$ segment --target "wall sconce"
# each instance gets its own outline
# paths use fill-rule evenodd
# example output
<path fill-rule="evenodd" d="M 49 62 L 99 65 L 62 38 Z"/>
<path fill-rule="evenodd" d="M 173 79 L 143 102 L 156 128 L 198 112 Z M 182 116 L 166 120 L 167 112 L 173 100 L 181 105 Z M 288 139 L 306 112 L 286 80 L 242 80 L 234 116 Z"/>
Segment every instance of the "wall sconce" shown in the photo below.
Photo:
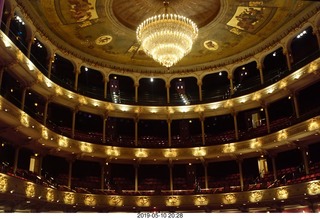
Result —
<path fill-rule="evenodd" d="M 257 202 L 261 201 L 263 196 L 263 192 L 261 191 L 255 191 L 251 192 L 251 193 L 249 197 L 250 202 L 256 203 Z"/>
<path fill-rule="evenodd" d="M 232 100 L 227 100 L 224 105 L 224 108 L 230 108 L 234 106 L 232 105 L 234 105 Z"/>
<path fill-rule="evenodd" d="M 223 146 L 222 152 L 225 153 L 231 153 L 235 152 L 236 148 L 235 148 L 234 144 L 227 144 Z"/>
<path fill-rule="evenodd" d="M 177 196 L 171 196 L 167 198 L 166 201 L 166 206 L 179 206 L 181 201 L 180 202 L 180 198 Z"/>
<path fill-rule="evenodd" d="M 27 114 L 23 112 L 21 114 L 20 121 L 23 126 L 28 127 L 29 127 L 29 119 Z"/>
<path fill-rule="evenodd" d="M 53 202 L 54 200 L 54 190 L 49 188 L 47 190 L 46 196 L 46 200 L 49 202 Z"/>
<path fill-rule="evenodd" d="M 119 156 L 120 155 L 120 151 L 119 150 L 112 147 L 113 148 L 106 149 L 106 154 L 109 156 Z"/>
<path fill-rule="evenodd" d="M 255 139 L 253 140 L 252 140 L 250 144 L 250 148 L 254 149 L 259 148 L 262 146 L 261 141 L 259 139 Z"/>
<path fill-rule="evenodd" d="M 150 198 L 146 196 L 140 196 L 142 197 L 137 197 L 136 204 L 140 207 L 147 207 L 151 205 L 150 200 Z"/>
<path fill-rule="evenodd" d="M 163 153 L 166 158 L 172 158 L 177 157 L 177 151 L 174 149 L 166 149 Z"/>
<path fill-rule="evenodd" d="M 208 205 L 208 201 L 209 202 L 207 197 L 205 196 L 196 196 L 194 199 L 194 205 L 199 206 Z"/>
<path fill-rule="evenodd" d="M 123 204 L 123 198 L 118 196 L 112 196 L 108 198 L 108 202 L 110 206 L 122 206 Z"/>
<path fill-rule="evenodd" d="M 48 136 L 48 132 L 47 128 L 43 126 L 42 129 L 42 137 L 47 140 L 49 137 Z"/>
<path fill-rule="evenodd" d="M 205 148 L 198 147 L 198 148 L 193 149 L 193 155 L 197 157 L 202 157 L 206 155 L 207 153 Z"/>
<path fill-rule="evenodd" d="M 279 141 L 286 140 L 288 137 L 288 135 L 286 131 L 285 130 L 281 130 L 278 134 L 277 140 Z"/>
<path fill-rule="evenodd" d="M 64 137 L 60 136 L 58 140 L 58 145 L 65 148 L 68 147 L 68 141 L 66 137 Z"/>
<path fill-rule="evenodd" d="M 3 193 L 7 191 L 8 184 L 8 180 L 7 177 L 3 176 L 5 175 L 0 175 L 0 192 Z"/>
<path fill-rule="evenodd" d="M 85 195 L 84 204 L 88 206 L 95 206 L 96 204 L 96 198 L 92 195 Z"/>
<path fill-rule="evenodd" d="M 92 153 L 93 151 L 92 147 L 89 143 L 83 142 L 81 142 L 80 145 L 80 150 L 83 152 L 88 153 Z"/>
<path fill-rule="evenodd" d="M 308 130 L 311 131 L 312 131 L 316 130 L 320 128 L 319 122 L 315 119 L 312 119 L 309 124 L 308 126 Z"/>
<path fill-rule="evenodd" d="M 29 183 L 26 183 L 25 193 L 27 197 L 31 198 L 35 196 L 35 185 L 31 183 L 27 182 Z"/>
<path fill-rule="evenodd" d="M 287 188 L 280 188 L 278 189 L 277 190 L 277 198 L 280 199 L 287 199 L 289 194 Z"/>
<path fill-rule="evenodd" d="M 261 93 L 259 92 L 257 92 L 252 95 L 252 99 L 253 101 L 257 101 L 261 99 Z"/>
<path fill-rule="evenodd" d="M 75 196 L 74 193 L 66 192 L 65 194 L 64 192 L 64 197 L 63 199 L 65 204 L 69 204 L 70 205 L 74 204 L 75 200 Z"/>
<path fill-rule="evenodd" d="M 307 190 L 309 195 L 315 195 L 320 194 L 320 183 L 319 181 L 317 182 L 312 182 L 307 185 Z"/>
<path fill-rule="evenodd" d="M 226 204 L 233 204 L 235 203 L 237 199 L 236 200 L 236 195 L 234 194 L 227 194 L 223 196 L 223 203 Z"/>
<path fill-rule="evenodd" d="M 141 149 L 136 150 L 135 152 L 135 156 L 139 158 L 143 158 L 148 157 L 148 155 L 147 151 L 140 148 Z"/>
<path fill-rule="evenodd" d="M 79 98 L 79 102 L 83 105 L 86 105 L 88 103 L 86 98 L 84 96 L 80 96 Z"/>

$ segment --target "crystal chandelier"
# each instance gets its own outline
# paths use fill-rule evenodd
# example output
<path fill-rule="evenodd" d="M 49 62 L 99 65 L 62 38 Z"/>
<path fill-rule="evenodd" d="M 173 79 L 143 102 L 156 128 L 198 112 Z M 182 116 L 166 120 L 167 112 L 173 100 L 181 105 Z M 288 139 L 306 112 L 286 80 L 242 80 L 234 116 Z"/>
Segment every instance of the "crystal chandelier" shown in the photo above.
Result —
<path fill-rule="evenodd" d="M 191 51 L 192 46 L 198 35 L 198 29 L 196 24 L 191 20 L 183 16 L 173 13 L 168 13 L 168 1 L 164 1 L 165 12 L 161 14 L 151 17 L 142 22 L 138 27 L 136 31 L 137 38 L 142 48 L 146 54 L 162 65 L 168 68 L 174 65 Z"/>

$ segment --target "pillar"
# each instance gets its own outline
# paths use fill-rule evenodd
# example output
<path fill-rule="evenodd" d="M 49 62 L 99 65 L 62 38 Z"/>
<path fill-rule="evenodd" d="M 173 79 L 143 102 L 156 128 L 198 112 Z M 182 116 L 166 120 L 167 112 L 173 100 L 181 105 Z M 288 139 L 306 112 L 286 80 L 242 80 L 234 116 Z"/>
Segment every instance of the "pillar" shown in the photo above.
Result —
<path fill-rule="evenodd" d="M 48 70 L 47 77 L 50 79 L 51 78 L 52 66 L 55 60 L 55 56 L 54 55 L 56 54 L 53 54 L 49 59 L 48 66 Z"/>
<path fill-rule="evenodd" d="M 102 141 L 105 145 L 106 141 L 106 129 L 108 116 L 108 112 L 105 112 L 103 116 L 103 130 L 102 137 Z"/>
<path fill-rule="evenodd" d="M 235 139 L 238 140 L 239 138 L 238 124 L 237 121 L 237 113 L 236 112 L 232 112 L 232 113 L 234 120 L 235 135 Z"/>
<path fill-rule="evenodd" d="M 77 91 L 78 91 L 78 80 L 80 72 L 78 69 L 75 69 L 74 74 L 75 72 L 75 77 L 74 90 Z"/>
<path fill-rule="evenodd" d="M 20 107 L 23 112 L 25 105 L 26 92 L 28 88 L 24 88 L 22 92 L 22 98 L 21 103 L 21 107 Z"/>
<path fill-rule="evenodd" d="M 137 148 L 138 144 L 138 126 L 139 118 L 137 115 L 134 120 L 135 124 L 135 145 Z"/>
<path fill-rule="evenodd" d="M 4 66 L 0 66 L 0 89 L 1 91 L 3 77 L 4 71 Z"/>
<path fill-rule="evenodd" d="M 170 191 L 173 191 L 173 165 L 170 159 L 169 168 L 169 175 L 170 179 L 169 177 L 170 181 Z"/>
<path fill-rule="evenodd" d="M 170 102 L 170 83 L 167 83 L 166 86 L 167 102 L 169 105 Z"/>
<path fill-rule="evenodd" d="M 204 168 L 205 180 L 205 189 L 208 189 L 208 174 L 207 169 L 208 165 L 205 161 L 203 164 Z"/>
<path fill-rule="evenodd" d="M 290 48 L 288 48 L 284 47 L 283 52 L 283 53 L 286 57 L 288 69 L 290 72 L 292 68 L 292 60 L 293 62 Z"/>
<path fill-rule="evenodd" d="M 138 82 L 134 84 L 135 88 L 135 103 L 138 103 L 138 94 L 139 82 Z"/>
<path fill-rule="evenodd" d="M 261 105 L 265 113 L 266 119 L 267 130 L 269 134 L 271 131 L 270 126 L 270 122 L 268 109 L 268 105 L 264 103 L 261 104 Z"/>
<path fill-rule="evenodd" d="M 47 119 L 48 109 L 49 100 L 47 98 L 47 100 L 44 107 L 44 112 L 43 121 L 43 125 L 46 126 Z"/>
<path fill-rule="evenodd" d="M 259 70 L 260 76 L 260 80 L 261 84 L 264 84 L 263 67 L 263 63 L 258 63 L 257 67 Z"/>
<path fill-rule="evenodd" d="M 318 48 L 320 48 L 320 29 L 318 27 L 314 27 L 316 28 L 313 28 L 313 34 L 316 35 L 318 44 Z"/>
<path fill-rule="evenodd" d="M 199 101 L 202 101 L 203 97 L 202 99 L 202 81 L 200 80 L 199 79 L 197 84 L 199 89 Z"/>
<path fill-rule="evenodd" d="M 309 165 L 308 148 L 306 147 L 301 147 L 300 150 L 302 155 L 304 167 L 305 173 L 307 176 L 309 173 Z"/>
<path fill-rule="evenodd" d="M 135 164 L 134 168 L 135 166 L 135 192 L 139 191 L 138 190 L 138 171 L 139 165 L 137 164 Z"/>
<path fill-rule="evenodd" d="M 104 190 L 105 186 L 104 188 L 105 184 L 105 163 L 103 162 L 100 163 L 101 169 L 101 182 L 100 180 L 101 183 L 100 184 L 101 190 Z"/>
<path fill-rule="evenodd" d="M 300 116 L 299 105 L 297 97 L 297 93 L 296 92 L 292 92 L 293 101 L 294 105 L 294 109 L 296 117 L 297 118 L 301 117 Z"/>
<path fill-rule="evenodd" d="M 277 179 L 277 174 L 276 163 L 276 159 L 275 161 L 276 156 L 271 156 L 272 162 L 273 173 L 274 181 L 278 180 Z"/>
<path fill-rule="evenodd" d="M 13 174 L 16 174 L 17 169 L 18 165 L 19 155 L 20 148 L 18 147 L 16 147 L 15 150 L 14 159 Z"/>
<path fill-rule="evenodd" d="M 27 56 L 30 60 L 31 52 L 32 45 L 34 42 L 34 37 L 32 33 L 28 43 L 27 48 Z"/>
<path fill-rule="evenodd" d="M 104 79 L 104 98 L 107 99 L 107 89 L 108 85 L 107 87 L 109 80 L 106 76 Z"/>
<path fill-rule="evenodd" d="M 67 185 L 69 189 L 71 189 L 72 177 L 72 172 L 73 160 L 69 160 L 69 164 L 68 175 L 68 185 Z"/>
<path fill-rule="evenodd" d="M 9 34 L 11 22 L 14 16 L 14 10 L 11 10 L 7 20 L 5 24 L 6 26 L 5 33 L 8 37 L 9 35 Z"/>
<path fill-rule="evenodd" d="M 243 160 L 242 159 L 238 159 L 237 161 L 239 169 L 240 183 L 240 187 L 242 192 L 244 189 L 243 175 L 242 164 Z"/>
<path fill-rule="evenodd" d="M 74 138 L 75 136 L 75 126 L 76 118 L 76 114 L 78 111 L 78 107 L 77 107 L 73 110 L 72 119 L 72 132 L 71 137 Z"/>
<path fill-rule="evenodd" d="M 202 143 L 202 145 L 205 145 L 205 131 L 204 122 L 205 118 L 203 114 L 200 114 L 201 129 Z"/>
<path fill-rule="evenodd" d="M 171 133 L 171 121 L 172 123 L 171 119 L 167 119 L 168 129 L 168 145 L 170 148 L 172 144 Z"/>
<path fill-rule="evenodd" d="M 228 78 L 230 82 L 230 95 L 233 95 L 234 93 L 233 77 L 232 73 L 228 73 Z"/>

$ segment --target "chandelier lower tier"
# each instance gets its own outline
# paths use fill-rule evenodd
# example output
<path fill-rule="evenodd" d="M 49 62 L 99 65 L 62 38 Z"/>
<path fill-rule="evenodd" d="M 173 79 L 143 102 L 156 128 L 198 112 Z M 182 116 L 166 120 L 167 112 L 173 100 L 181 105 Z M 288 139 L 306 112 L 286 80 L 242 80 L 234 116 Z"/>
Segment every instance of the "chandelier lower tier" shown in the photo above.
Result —
<path fill-rule="evenodd" d="M 144 52 L 149 56 L 162 65 L 168 68 L 174 65 L 191 51 L 192 46 L 198 35 L 198 29 L 196 24 L 190 19 L 180 15 L 164 13 L 149 18 L 142 22 L 138 27 L 136 31 L 137 38 Z"/>

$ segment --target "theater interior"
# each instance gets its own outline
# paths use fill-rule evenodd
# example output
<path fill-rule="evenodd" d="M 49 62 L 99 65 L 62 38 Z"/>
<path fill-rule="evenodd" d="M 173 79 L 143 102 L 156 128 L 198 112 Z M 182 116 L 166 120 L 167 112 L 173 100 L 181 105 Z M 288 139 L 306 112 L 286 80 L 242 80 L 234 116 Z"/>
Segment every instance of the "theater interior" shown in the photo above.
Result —
<path fill-rule="evenodd" d="M 242 213 L 320 213 L 320 2 L 303 0 L 137 0 L 5 0 L 1 2 L 0 59 L 0 212 L 101 212 Z M 177 45 L 183 45 L 183 57 L 169 63 L 151 55 L 158 47 L 157 42 L 148 46 L 143 40 L 155 40 L 173 42 L 162 51 L 168 51 Z M 160 34 L 159 27 L 166 26 L 165 19 L 157 23 L 147 19 L 164 11 L 187 17 L 170 23 L 181 35 Z"/>

